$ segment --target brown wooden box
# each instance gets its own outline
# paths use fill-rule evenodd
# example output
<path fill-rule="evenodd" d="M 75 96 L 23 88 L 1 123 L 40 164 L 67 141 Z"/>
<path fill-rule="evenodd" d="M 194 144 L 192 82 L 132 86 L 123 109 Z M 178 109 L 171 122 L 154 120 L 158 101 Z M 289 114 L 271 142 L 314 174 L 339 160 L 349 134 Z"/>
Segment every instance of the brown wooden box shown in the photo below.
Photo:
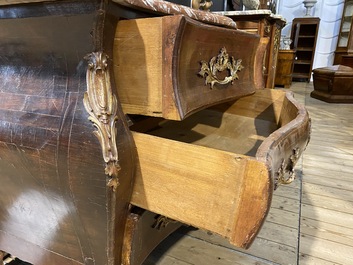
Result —
<path fill-rule="evenodd" d="M 334 66 L 315 69 L 313 70 L 314 90 L 311 94 L 311 97 L 319 99 L 327 102 L 334 103 L 353 103 L 353 68 L 347 66 L 341 65 L 334 65 Z"/>

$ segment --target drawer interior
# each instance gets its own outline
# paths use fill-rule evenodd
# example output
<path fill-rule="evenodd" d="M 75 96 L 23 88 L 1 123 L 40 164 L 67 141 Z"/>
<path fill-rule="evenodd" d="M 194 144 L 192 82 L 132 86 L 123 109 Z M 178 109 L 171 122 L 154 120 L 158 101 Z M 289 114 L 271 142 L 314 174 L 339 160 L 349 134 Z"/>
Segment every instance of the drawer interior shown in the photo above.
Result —
<path fill-rule="evenodd" d="M 140 125 L 138 122 L 131 128 L 133 131 L 140 132 L 170 140 L 197 145 L 254 157 L 258 148 L 265 139 L 282 125 L 281 114 L 285 94 L 281 91 L 267 90 L 261 90 L 253 95 L 238 100 L 225 103 L 200 111 L 182 121 L 174 121 L 151 118 L 146 118 Z M 151 126 L 146 128 L 145 123 L 149 123 Z"/>
<path fill-rule="evenodd" d="M 245 248 L 249 247 L 265 219 L 271 204 L 274 185 L 273 173 L 278 171 L 269 168 L 269 164 L 263 159 L 263 152 L 268 153 L 268 143 L 277 142 L 277 135 L 283 135 L 283 126 L 297 117 L 298 109 L 286 96 L 286 92 L 266 89 L 257 91 L 254 95 L 199 111 L 182 121 L 172 121 L 159 118 L 137 117 L 131 117 L 134 123 L 131 128 L 137 150 L 138 162 L 136 166 L 135 182 L 131 201 L 133 205 L 184 223 L 203 229 L 208 230 L 228 238 L 233 245 Z M 275 160 L 281 162 L 282 157 Z"/>

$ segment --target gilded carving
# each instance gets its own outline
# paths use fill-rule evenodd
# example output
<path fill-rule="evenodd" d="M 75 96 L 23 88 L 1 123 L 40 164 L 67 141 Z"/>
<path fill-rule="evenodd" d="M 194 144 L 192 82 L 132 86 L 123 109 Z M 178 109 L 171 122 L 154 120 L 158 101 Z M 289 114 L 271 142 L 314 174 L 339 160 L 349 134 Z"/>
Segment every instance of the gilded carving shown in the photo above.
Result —
<path fill-rule="evenodd" d="M 105 174 L 109 176 L 108 185 L 115 191 L 119 184 L 118 175 L 120 168 L 116 143 L 116 139 L 117 131 L 116 127 L 117 115 L 117 98 L 112 92 L 108 64 L 108 56 L 101 52 L 93 52 L 85 57 L 88 61 L 88 66 L 86 75 L 87 87 L 87 92 L 85 92 L 83 101 L 86 110 L 89 114 L 88 120 L 89 119 L 97 130 L 93 132 L 98 139 L 102 149 L 103 158 L 106 164 L 105 170 Z"/>
<path fill-rule="evenodd" d="M 169 223 L 175 223 L 176 221 L 165 216 L 159 215 L 157 215 L 155 219 L 156 219 L 153 225 L 152 224 L 152 228 L 154 228 L 158 230 L 159 230 L 166 227 Z"/>
<path fill-rule="evenodd" d="M 292 153 L 288 160 L 283 159 L 281 164 L 276 174 L 274 186 L 275 191 L 276 190 L 280 184 L 289 184 L 291 183 L 295 180 L 296 176 L 294 171 L 294 167 L 300 156 L 300 152 L 299 148 L 294 148 L 296 149 L 293 149 Z"/>
<path fill-rule="evenodd" d="M 267 20 L 265 20 L 264 25 L 264 30 L 265 36 L 269 36 L 271 32 L 271 26 Z"/>
<path fill-rule="evenodd" d="M 245 68 L 241 65 L 242 61 L 241 59 L 235 60 L 233 56 L 229 56 L 227 52 L 225 47 L 223 47 L 218 55 L 219 56 L 212 57 L 209 63 L 205 61 L 201 61 L 201 69 L 199 75 L 205 78 L 205 83 L 206 85 L 210 84 L 212 90 L 216 83 L 221 84 L 221 85 L 230 83 L 233 84 L 234 79 L 239 79 L 237 72 Z M 217 77 L 217 73 L 225 71 L 226 70 L 230 73 L 222 81 Z"/>
<path fill-rule="evenodd" d="M 273 49 L 274 54 L 278 54 L 277 53 L 279 49 L 280 44 L 281 30 L 278 25 L 277 25 L 275 29 L 274 44 L 273 48 L 274 50 Z M 276 60 L 277 60 L 277 56 L 276 58 L 273 59 Z"/>
<path fill-rule="evenodd" d="M 213 2 L 210 0 L 192 0 L 192 8 L 206 11 L 210 11 L 211 6 L 212 8 Z"/>

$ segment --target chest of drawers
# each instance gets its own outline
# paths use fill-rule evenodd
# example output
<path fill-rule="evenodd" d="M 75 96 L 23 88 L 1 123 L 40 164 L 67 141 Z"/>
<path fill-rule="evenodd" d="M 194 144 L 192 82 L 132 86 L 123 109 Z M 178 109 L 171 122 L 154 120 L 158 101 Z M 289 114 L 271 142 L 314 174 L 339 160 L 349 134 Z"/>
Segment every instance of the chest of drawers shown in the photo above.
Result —
<path fill-rule="evenodd" d="M 293 167 L 308 142 L 310 124 L 306 110 L 289 94 L 279 91 L 263 90 L 262 63 L 266 41 L 258 36 L 238 31 L 232 19 L 154 0 L 141 0 L 88 1 L 13 1 L 11 6 L 5 1 L 0 1 L 0 73 L 1 79 L 0 104 L 0 249 L 36 265 L 89 264 L 141 264 L 148 253 L 166 236 L 183 223 L 213 231 L 229 239 L 232 244 L 245 248 L 250 246 L 266 217 L 272 198 L 274 188 L 293 179 Z M 208 210 L 215 210 L 214 217 Z"/>

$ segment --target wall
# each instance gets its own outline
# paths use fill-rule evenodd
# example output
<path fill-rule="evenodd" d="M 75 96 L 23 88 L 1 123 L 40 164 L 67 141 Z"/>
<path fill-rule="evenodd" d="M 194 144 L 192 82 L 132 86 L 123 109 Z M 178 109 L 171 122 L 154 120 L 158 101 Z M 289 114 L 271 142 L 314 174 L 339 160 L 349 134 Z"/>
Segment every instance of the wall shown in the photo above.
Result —
<path fill-rule="evenodd" d="M 344 0 L 318 0 L 312 11 L 312 15 L 321 19 L 320 23 L 317 43 L 314 62 L 313 69 L 321 67 L 330 66 L 333 64 L 334 52 L 336 48 L 338 36 L 344 4 Z M 303 4 L 303 0 L 279 0 L 278 7 L 278 14 L 282 15 L 287 21 L 287 25 L 282 30 L 282 35 L 290 36 L 290 33 L 293 19 L 297 17 L 303 17 L 305 14 L 305 8 Z"/>

